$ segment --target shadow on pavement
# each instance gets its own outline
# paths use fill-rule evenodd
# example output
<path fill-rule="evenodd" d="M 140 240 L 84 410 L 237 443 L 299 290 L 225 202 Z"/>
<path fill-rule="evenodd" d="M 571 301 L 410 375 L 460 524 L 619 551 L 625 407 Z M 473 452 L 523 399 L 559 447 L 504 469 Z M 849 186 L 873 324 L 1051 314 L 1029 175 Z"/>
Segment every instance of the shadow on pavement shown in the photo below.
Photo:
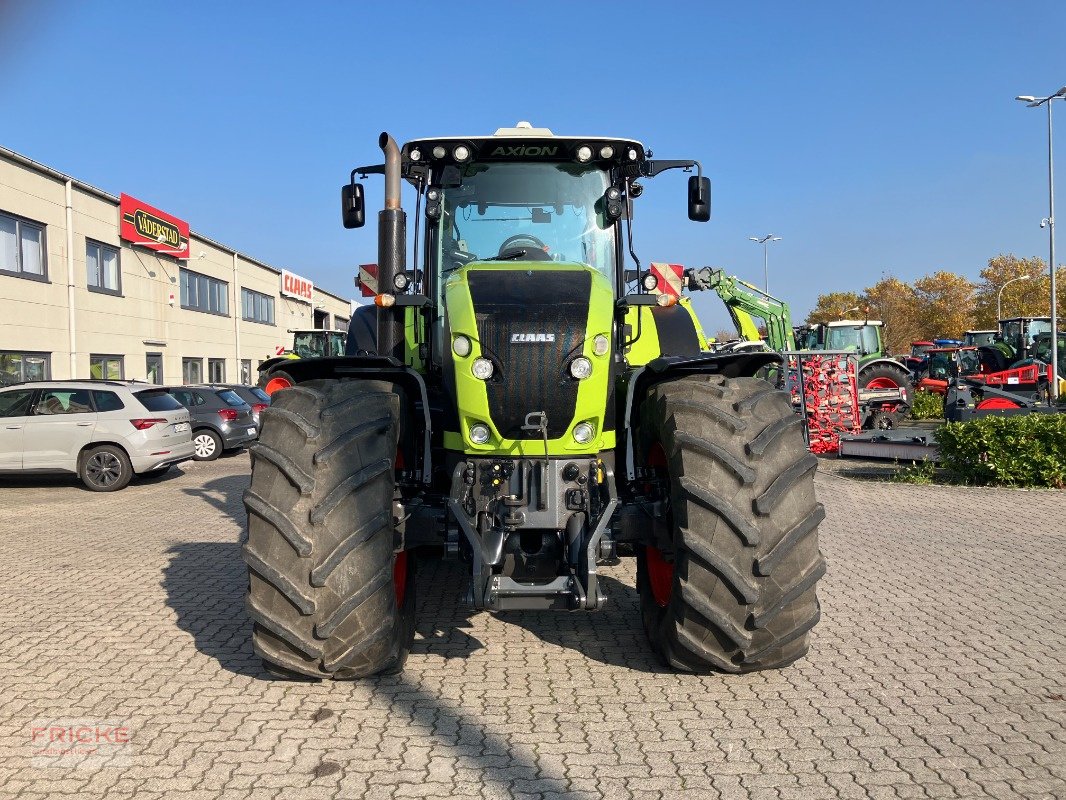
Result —
<path fill-rule="evenodd" d="M 244 596 L 248 580 L 238 543 L 190 542 L 171 547 L 162 585 L 180 628 L 193 636 L 197 650 L 215 659 L 225 671 L 257 679 L 272 680 L 251 648 L 251 625 L 244 613 Z M 371 678 L 375 704 L 402 711 L 412 725 L 447 748 L 456 749 L 464 760 L 482 771 L 482 780 L 507 793 L 516 782 L 535 782 L 538 791 L 568 796 L 569 781 L 541 767 L 533 750 L 491 730 L 477 714 L 466 711 L 417 685 L 417 678 L 400 675 Z M 605 577 L 613 601 L 609 612 L 594 614 L 553 612 L 508 614 L 503 621 L 523 628 L 548 643 L 576 650 L 594 660 L 651 670 L 654 662 L 636 654 L 629 639 L 640 634 L 633 589 L 611 578 Z M 484 646 L 467 631 L 473 611 L 459 601 L 466 584 L 464 564 L 429 562 L 421 570 L 418 633 L 411 652 L 463 659 Z M 326 757 L 318 767 L 328 774 L 345 766 Z M 212 491 L 240 494 L 227 478 Z M 629 627 L 638 626 L 632 637 Z"/>
<path fill-rule="evenodd" d="M 227 515 L 242 528 L 242 542 L 247 519 L 243 503 L 243 492 L 248 487 L 250 478 L 247 472 L 209 480 L 201 486 L 186 487 L 182 491 L 188 496 L 199 499 Z"/>
<path fill-rule="evenodd" d="M 178 627 L 193 636 L 197 650 L 217 660 L 223 669 L 242 675 L 259 678 L 269 677 L 251 648 L 251 627 L 244 610 L 244 597 L 249 578 L 237 544 L 218 542 L 189 542 L 174 546 L 168 551 L 169 561 L 163 571 L 163 587 L 166 593 L 168 606 L 176 613 Z"/>
<path fill-rule="evenodd" d="M 244 611 L 244 597 L 249 578 L 237 543 L 191 542 L 171 547 L 162 585 L 181 629 L 191 634 L 199 651 L 217 660 L 225 670 L 254 677 L 268 677 L 250 645 L 251 628 Z M 496 616 L 503 624 L 521 628 L 548 644 L 575 651 L 596 662 L 650 672 L 665 672 L 649 649 L 642 630 L 636 590 L 610 576 L 602 576 L 610 599 L 602 612 L 508 612 Z M 465 564 L 439 561 L 421 564 L 418 579 L 419 603 L 412 654 L 433 655 L 447 659 L 463 659 L 485 646 L 471 631 L 474 610 L 460 600 L 466 588 Z M 210 483 L 226 483 L 233 479 L 220 479 Z"/>

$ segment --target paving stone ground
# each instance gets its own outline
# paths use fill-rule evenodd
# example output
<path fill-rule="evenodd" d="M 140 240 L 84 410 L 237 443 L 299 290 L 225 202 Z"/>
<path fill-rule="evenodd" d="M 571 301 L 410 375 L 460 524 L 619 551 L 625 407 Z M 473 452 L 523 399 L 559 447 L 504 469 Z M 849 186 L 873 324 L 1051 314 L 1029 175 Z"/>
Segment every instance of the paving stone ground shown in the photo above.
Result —
<path fill-rule="evenodd" d="M 268 680 L 251 651 L 242 602 L 247 577 L 238 554 L 249 459 L 243 454 L 176 470 L 165 478 L 111 495 L 94 495 L 63 479 L 0 481 L 0 797 L 271 798 L 1066 798 L 1066 494 L 893 485 L 819 475 L 817 485 L 828 512 L 821 540 L 831 568 L 821 588 L 824 615 L 808 658 L 782 671 L 742 676 L 696 677 L 665 672 L 650 655 L 641 631 L 631 562 L 607 571 L 611 602 L 600 614 L 475 614 L 461 607 L 462 571 L 448 564 L 430 566 L 419 575 L 420 609 L 415 648 L 404 674 L 357 683 L 290 683 Z M 103 742 L 112 759 L 101 766 L 71 755 L 42 755 L 40 728 L 60 719 L 128 727 L 129 744 Z"/>

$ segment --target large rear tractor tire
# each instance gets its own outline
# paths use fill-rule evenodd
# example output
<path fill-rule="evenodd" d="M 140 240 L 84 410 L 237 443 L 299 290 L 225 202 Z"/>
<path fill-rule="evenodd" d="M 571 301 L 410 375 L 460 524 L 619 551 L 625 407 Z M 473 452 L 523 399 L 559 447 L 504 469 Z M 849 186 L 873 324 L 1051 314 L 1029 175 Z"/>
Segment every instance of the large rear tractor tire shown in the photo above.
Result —
<path fill-rule="evenodd" d="M 242 553 L 249 569 L 248 613 L 254 623 L 253 647 L 272 674 L 297 677 L 351 679 L 402 669 L 413 639 L 415 599 L 413 560 L 407 552 L 394 553 L 393 505 L 400 405 L 399 398 L 384 382 L 317 380 L 277 392 L 263 415 L 262 436 L 252 448 L 252 483 L 244 498 L 249 520 L 248 540 Z"/>
<path fill-rule="evenodd" d="M 815 457 L 807 453 L 801 434 L 801 419 L 792 411 L 787 394 L 758 379 L 693 376 L 654 386 L 643 406 L 640 433 L 646 463 L 670 487 L 669 540 L 638 552 L 638 587 L 644 625 L 653 649 L 667 666 L 690 672 L 722 671 L 734 673 L 782 667 L 806 655 L 809 632 L 819 622 L 820 610 L 815 587 L 827 567 L 818 546 L 817 529 L 825 514 L 814 493 Z"/>
<path fill-rule="evenodd" d="M 910 376 L 906 369 L 901 365 L 897 368 L 889 364 L 881 363 L 872 365 L 859 371 L 857 384 L 859 389 L 908 389 L 911 382 Z"/>

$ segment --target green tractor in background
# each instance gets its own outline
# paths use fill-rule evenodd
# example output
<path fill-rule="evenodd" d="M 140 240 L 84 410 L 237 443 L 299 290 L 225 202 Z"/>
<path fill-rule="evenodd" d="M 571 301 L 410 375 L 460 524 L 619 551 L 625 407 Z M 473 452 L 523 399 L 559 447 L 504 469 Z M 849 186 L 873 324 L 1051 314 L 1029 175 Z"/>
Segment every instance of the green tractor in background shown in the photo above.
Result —
<path fill-rule="evenodd" d="M 882 333 L 883 322 L 876 320 L 841 320 L 805 326 L 797 330 L 797 346 L 804 350 L 853 351 L 859 355 L 857 380 L 858 390 L 885 390 L 900 389 L 906 392 L 911 383 L 910 374 L 906 366 L 887 354 Z"/>
<path fill-rule="evenodd" d="M 413 639 L 418 565 L 427 559 L 458 558 L 469 573 L 468 601 L 476 610 L 598 610 L 608 602 L 600 567 L 634 556 L 643 623 L 652 647 L 664 663 L 678 670 L 742 672 L 787 665 L 806 654 L 808 634 L 820 617 L 815 585 L 826 570 L 816 534 L 824 512 L 813 491 L 815 467 L 787 394 L 752 376 L 781 357 L 774 353 L 711 354 L 687 299 L 657 289 L 655 276 L 641 268 L 632 243 L 633 206 L 645 180 L 675 168 L 698 171 L 688 181 L 688 218 L 710 219 L 710 184 L 697 161 L 657 161 L 637 140 L 562 136 L 521 123 L 491 136 L 419 139 L 400 146 L 385 133 L 378 140 L 386 163 L 357 168 L 342 191 L 344 225 L 356 229 L 365 223 L 364 194 L 356 175 L 383 174 L 386 206 L 378 215 L 378 292 L 374 306 L 354 316 L 345 356 L 293 360 L 269 368 L 268 379 L 290 384 L 274 393 L 253 458 L 252 484 L 244 497 L 250 526 L 245 547 L 254 648 L 270 671 L 283 677 L 354 678 L 401 670 Z M 409 268 L 401 185 L 405 182 L 415 191 L 414 250 Z"/>

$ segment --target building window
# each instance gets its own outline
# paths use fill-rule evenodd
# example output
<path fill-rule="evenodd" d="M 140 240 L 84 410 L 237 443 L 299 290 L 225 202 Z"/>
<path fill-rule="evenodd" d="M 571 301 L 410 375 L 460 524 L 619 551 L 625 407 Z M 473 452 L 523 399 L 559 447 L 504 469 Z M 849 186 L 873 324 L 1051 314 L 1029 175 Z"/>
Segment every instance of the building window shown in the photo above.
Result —
<path fill-rule="evenodd" d="M 228 283 L 223 281 L 181 268 L 180 273 L 180 298 L 181 308 L 228 316 Z"/>
<path fill-rule="evenodd" d="M 90 377 L 94 379 L 121 380 L 124 378 L 123 357 L 116 355 L 90 355 Z"/>
<path fill-rule="evenodd" d="M 202 359 L 198 358 L 182 358 L 182 365 L 183 383 L 188 384 L 197 384 L 203 382 L 202 368 L 203 364 Z"/>
<path fill-rule="evenodd" d="M 210 383 L 225 383 L 225 359 L 208 359 L 208 379 Z"/>
<path fill-rule="evenodd" d="M 162 354 L 158 353 L 148 353 L 146 356 L 146 378 L 149 383 L 159 385 L 163 385 L 163 361 Z"/>
<path fill-rule="evenodd" d="M 50 354 L 43 352 L 28 352 L 0 351 L 0 385 L 28 381 L 50 380 Z"/>
<path fill-rule="evenodd" d="M 275 325 L 274 306 L 274 297 L 250 290 L 243 287 L 241 291 L 242 307 L 242 316 L 243 320 L 267 324 Z"/>
<path fill-rule="evenodd" d="M 251 360 L 242 360 L 240 366 L 240 380 L 243 385 L 251 385 L 252 383 L 251 377 L 252 373 L 252 364 Z"/>
<path fill-rule="evenodd" d="M 334 326 L 335 330 L 347 332 L 349 324 L 349 319 L 344 317 L 334 316 Z"/>
<path fill-rule="evenodd" d="M 46 280 L 45 249 L 44 226 L 30 221 L 5 214 L 0 214 L 0 271 L 22 277 L 39 280 Z"/>
<path fill-rule="evenodd" d="M 119 249 L 92 241 L 87 239 L 86 246 L 87 283 L 88 290 L 121 295 L 121 278 L 119 260 Z"/>

